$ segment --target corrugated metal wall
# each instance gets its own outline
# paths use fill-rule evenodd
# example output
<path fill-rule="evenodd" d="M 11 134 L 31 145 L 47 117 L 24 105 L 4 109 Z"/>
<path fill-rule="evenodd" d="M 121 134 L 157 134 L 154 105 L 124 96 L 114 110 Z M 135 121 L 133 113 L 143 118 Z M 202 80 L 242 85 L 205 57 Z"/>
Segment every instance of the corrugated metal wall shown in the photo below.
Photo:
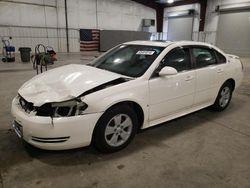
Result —
<path fill-rule="evenodd" d="M 15 46 L 17 50 L 20 47 L 31 47 L 33 50 L 37 44 L 43 44 L 47 46 L 51 46 L 58 52 L 65 52 L 66 50 L 66 30 L 61 28 L 53 28 L 31 27 L 25 27 L 5 26 L 0 26 L 0 29 L 1 37 L 8 39 L 9 36 L 12 36 L 12 42 Z M 78 52 L 79 50 L 79 30 L 77 29 L 69 29 L 69 39 L 70 51 L 73 52 Z M 0 46 L 1 47 L 2 43 Z"/>
<path fill-rule="evenodd" d="M 53 46 L 57 52 L 66 52 L 65 12 L 64 0 L 0 0 L 0 37 L 13 37 L 13 42 L 16 47 L 25 46 L 34 48 L 36 44 L 41 43 Z M 70 52 L 80 52 L 79 33 L 79 29 L 113 29 L 137 31 L 141 31 L 142 27 L 141 23 L 143 18 L 156 19 L 156 14 L 155 10 L 129 0 L 68 0 L 68 16 L 69 36 L 69 42 Z M 155 32 L 155 27 L 152 27 L 152 32 Z M 0 48 L 3 46 L 0 42 Z"/>
<path fill-rule="evenodd" d="M 51 46 L 58 52 L 66 52 L 66 40 L 65 17 L 63 4 L 63 0 L 21 0 L 7 0 L 9 1 L 2 0 L 0 3 L 0 37 L 7 39 L 11 36 L 13 38 L 12 43 L 17 49 L 20 47 L 31 47 L 33 51 L 37 44 L 41 43 L 47 46 Z M 69 28 L 69 44 L 71 52 L 79 52 L 79 28 Z M 2 48 L 2 44 L 0 41 L 0 48 Z"/>

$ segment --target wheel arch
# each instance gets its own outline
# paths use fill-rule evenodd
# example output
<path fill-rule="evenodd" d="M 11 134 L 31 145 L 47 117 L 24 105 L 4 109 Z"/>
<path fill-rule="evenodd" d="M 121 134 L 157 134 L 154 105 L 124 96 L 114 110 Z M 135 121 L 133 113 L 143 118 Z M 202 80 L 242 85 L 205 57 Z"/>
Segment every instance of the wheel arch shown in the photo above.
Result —
<path fill-rule="evenodd" d="M 136 114 L 138 118 L 138 124 L 139 124 L 138 128 L 141 128 L 144 123 L 144 120 L 145 114 L 143 110 L 143 109 L 139 103 L 131 100 L 123 100 L 125 101 L 120 101 L 115 103 L 111 105 L 105 110 L 103 114 L 110 109 L 116 106 L 121 105 L 127 105 L 133 109 Z"/>
<path fill-rule="evenodd" d="M 140 129 L 144 123 L 144 115 L 145 115 L 142 107 L 137 102 L 128 100 L 126 101 L 122 101 L 115 104 L 109 107 L 106 111 L 115 106 L 120 105 L 127 105 L 131 107 L 133 109 L 137 116 L 138 120 L 138 124 L 139 124 L 138 128 Z"/>
<path fill-rule="evenodd" d="M 232 78 L 230 78 L 226 80 L 223 84 L 227 83 L 227 82 L 231 84 L 233 88 L 232 88 L 234 92 L 235 86 L 235 80 Z"/>
<path fill-rule="evenodd" d="M 105 113 L 106 112 L 112 108 L 114 108 L 116 106 L 123 105 L 127 105 L 131 107 L 132 107 L 132 108 L 136 114 L 138 119 L 138 130 L 143 126 L 144 122 L 145 113 L 144 112 L 142 107 L 141 106 L 141 105 L 134 101 L 130 100 L 124 100 L 126 101 L 121 101 L 117 102 L 114 104 L 113 104 L 107 108 L 104 112 L 99 118 L 95 126 L 94 130 L 92 134 L 92 140 L 93 142 L 93 137 L 95 133 L 96 128 L 98 123 Z"/>
<path fill-rule="evenodd" d="M 235 80 L 232 78 L 230 78 L 225 81 L 223 83 L 220 88 L 216 97 L 213 103 L 213 105 L 211 105 L 211 109 L 217 111 L 223 111 L 229 104 L 231 100 L 232 96 L 232 92 L 234 91 L 235 87 Z M 223 88 L 223 87 L 226 84 L 230 84 L 232 86 L 231 90 L 232 88 L 231 94 L 229 100 L 226 105 L 227 106 L 220 106 L 219 102 L 220 98 L 220 93 Z"/>
<path fill-rule="evenodd" d="M 222 86 L 226 83 L 230 83 L 231 84 L 233 88 L 232 89 L 233 92 L 235 88 L 235 80 L 232 78 L 228 78 L 230 79 L 225 80 L 221 86 L 219 88 L 217 92 L 217 94 L 215 98 L 214 99 L 214 103 L 216 99 Z"/>

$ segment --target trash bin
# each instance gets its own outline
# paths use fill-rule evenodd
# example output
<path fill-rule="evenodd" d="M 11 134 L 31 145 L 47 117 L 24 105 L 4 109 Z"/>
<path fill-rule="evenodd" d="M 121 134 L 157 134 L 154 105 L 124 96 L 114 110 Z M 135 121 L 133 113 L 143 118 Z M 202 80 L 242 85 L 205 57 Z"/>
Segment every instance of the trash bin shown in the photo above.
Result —
<path fill-rule="evenodd" d="M 20 47 L 19 49 L 21 56 L 21 61 L 24 62 L 30 62 L 30 56 L 31 48 L 27 47 Z"/>

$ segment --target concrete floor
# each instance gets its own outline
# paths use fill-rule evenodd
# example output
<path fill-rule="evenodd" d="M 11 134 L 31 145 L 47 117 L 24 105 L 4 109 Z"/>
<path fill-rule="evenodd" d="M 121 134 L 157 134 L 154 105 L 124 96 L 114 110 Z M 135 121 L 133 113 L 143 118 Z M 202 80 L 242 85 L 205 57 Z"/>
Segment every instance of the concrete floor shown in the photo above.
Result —
<path fill-rule="evenodd" d="M 114 188 L 139 187 L 147 188 L 186 187 L 250 187 L 250 63 L 250 58 L 242 58 L 245 66 L 245 77 L 242 86 L 235 92 L 231 103 L 226 111 L 219 113 L 205 109 L 170 122 L 155 127 L 139 133 L 127 148 L 119 152 L 111 154 L 101 154 L 91 147 L 65 151 L 45 151 L 29 147 L 24 147 L 21 142 L 10 128 L 11 123 L 10 106 L 12 100 L 22 83 L 35 75 L 31 64 L 11 63 L 0 63 L 0 98 L 1 102 L 0 113 L 0 187 L 8 188 L 45 187 L 61 188 L 66 187 L 83 187 L 87 188 L 104 187 Z M 53 67 L 69 63 L 85 63 L 93 59 L 93 54 L 59 54 L 59 60 Z"/>

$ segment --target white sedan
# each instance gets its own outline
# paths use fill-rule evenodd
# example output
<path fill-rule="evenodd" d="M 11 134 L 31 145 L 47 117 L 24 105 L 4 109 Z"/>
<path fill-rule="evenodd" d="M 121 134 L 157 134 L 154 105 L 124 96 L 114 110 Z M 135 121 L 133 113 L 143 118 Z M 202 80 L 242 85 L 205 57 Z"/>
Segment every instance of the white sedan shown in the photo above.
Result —
<path fill-rule="evenodd" d="M 147 128 L 193 112 L 209 106 L 218 111 L 222 111 L 229 105 L 233 91 L 240 85 L 243 75 L 243 67 L 238 56 L 226 54 L 213 45 L 204 43 L 187 41 L 173 42 L 141 41 L 135 41 L 122 44 L 112 49 L 87 65 L 72 64 L 53 69 L 37 76 L 26 82 L 18 91 L 18 95 L 12 101 L 12 113 L 14 117 L 13 127 L 18 136 L 30 144 L 39 148 L 53 150 L 69 149 L 86 146 L 92 143 L 99 150 L 105 152 L 113 152 L 126 147 L 133 138 L 138 130 Z"/>

